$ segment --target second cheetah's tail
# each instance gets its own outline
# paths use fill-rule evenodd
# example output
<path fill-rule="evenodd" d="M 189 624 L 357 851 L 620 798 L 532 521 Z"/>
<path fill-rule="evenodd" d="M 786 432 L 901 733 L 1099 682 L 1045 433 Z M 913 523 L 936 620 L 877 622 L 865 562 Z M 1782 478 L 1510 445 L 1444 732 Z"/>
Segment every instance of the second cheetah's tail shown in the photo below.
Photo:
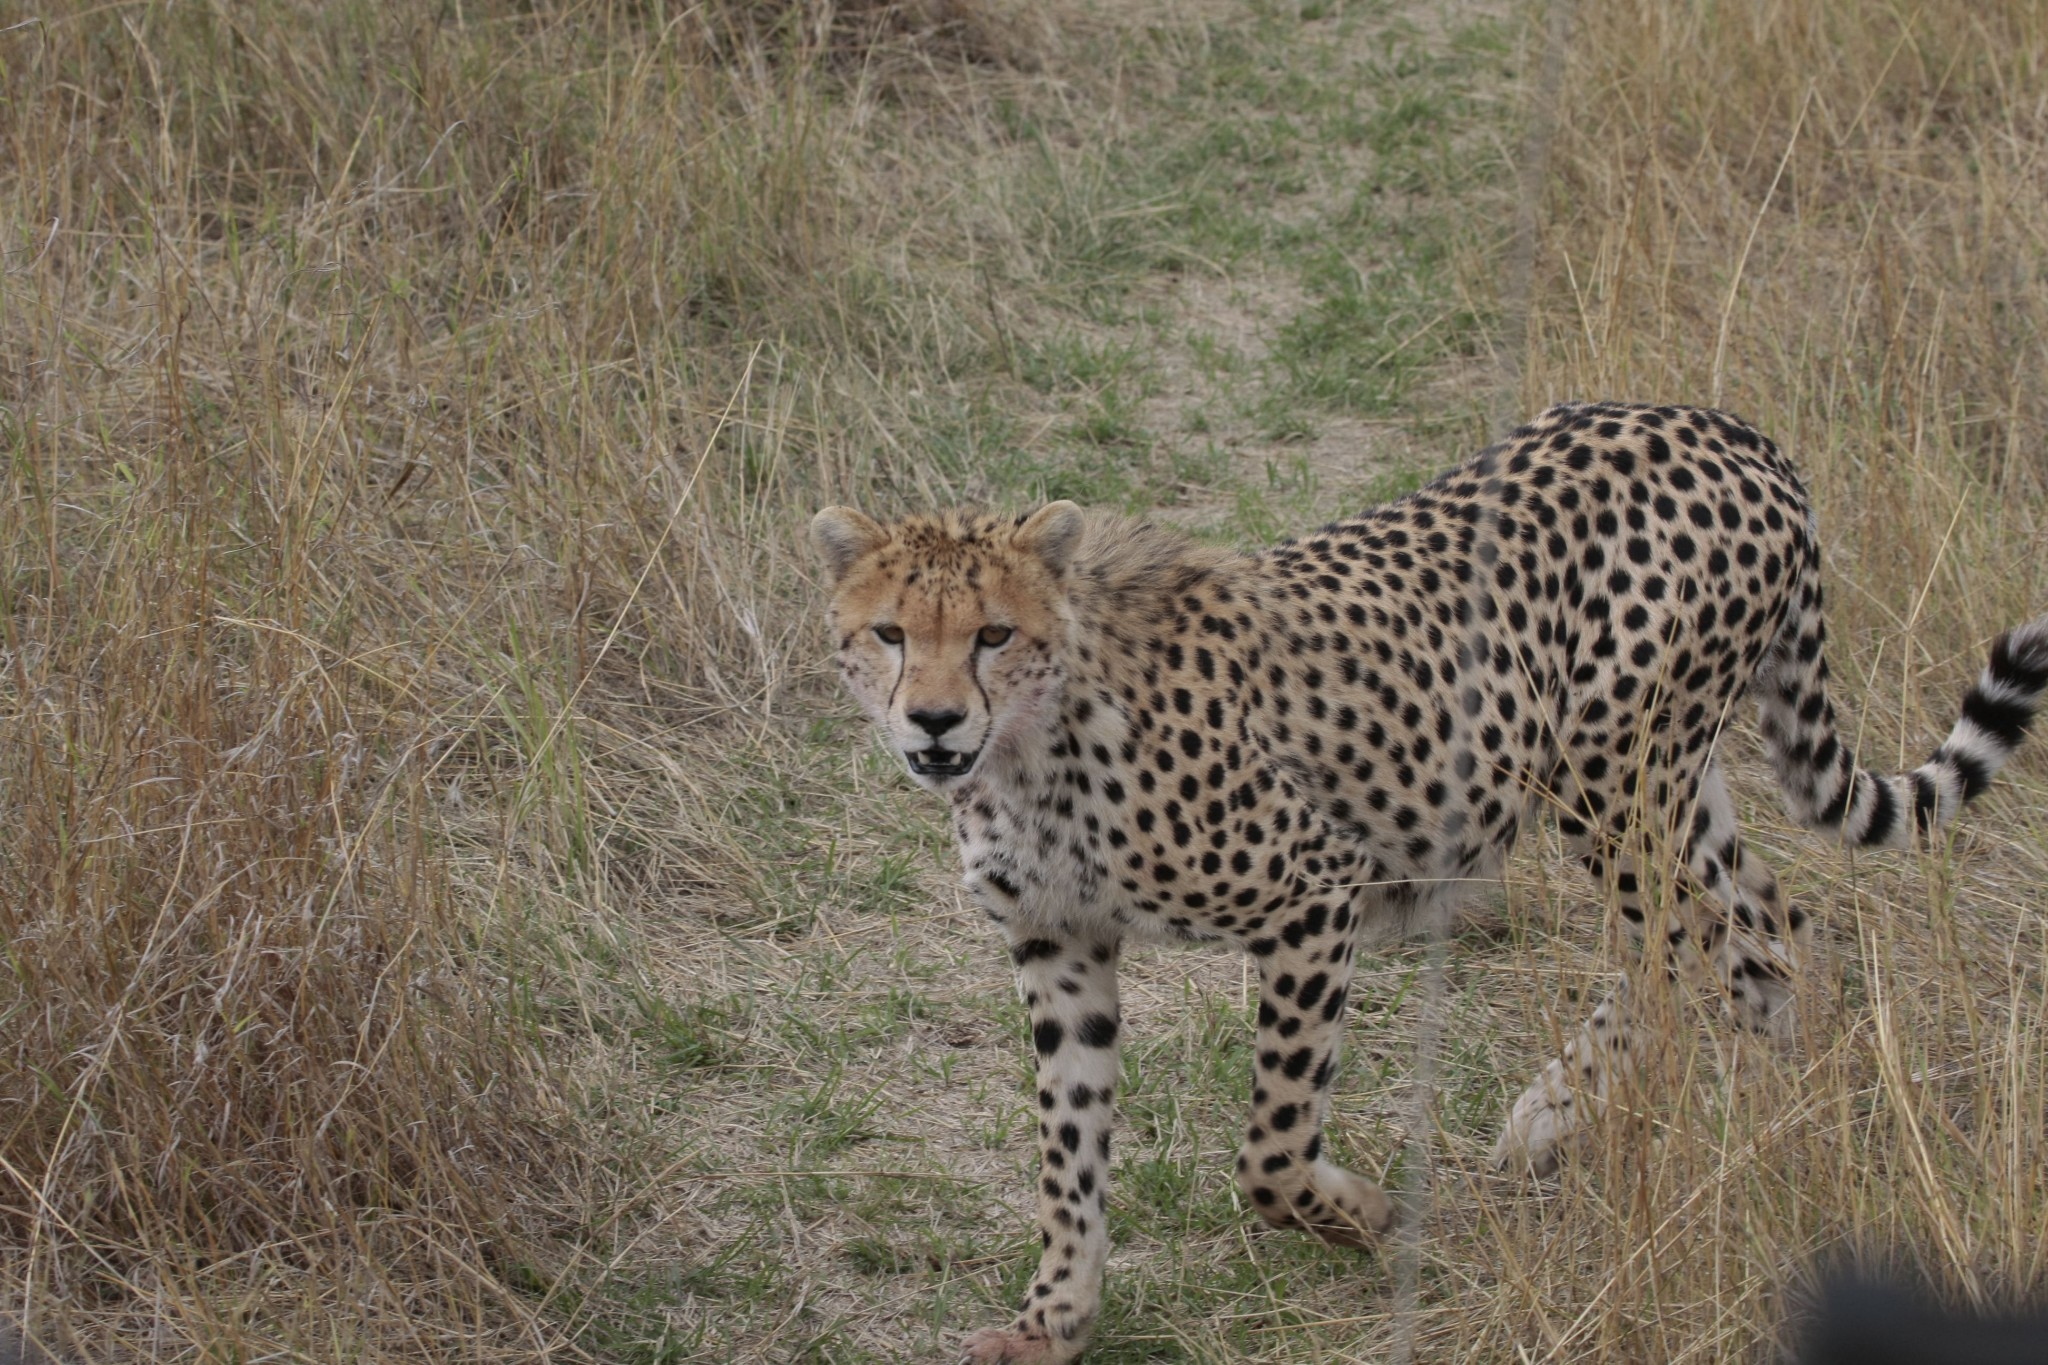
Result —
<path fill-rule="evenodd" d="M 1994 643 L 1984 671 L 1963 697 L 1960 714 L 1947 738 L 1919 768 L 1907 773 L 1882 774 L 1861 767 L 1838 735 L 1834 710 L 1828 698 L 1819 588 L 1809 581 L 1757 678 L 1756 687 L 1766 747 L 1793 816 L 1808 827 L 1836 832 L 1845 844 L 1875 847 L 1909 847 L 1919 833 L 1940 829 L 1969 800 L 1983 791 L 2020 745 L 2048 690 L 2048 615 L 2002 634 Z"/>

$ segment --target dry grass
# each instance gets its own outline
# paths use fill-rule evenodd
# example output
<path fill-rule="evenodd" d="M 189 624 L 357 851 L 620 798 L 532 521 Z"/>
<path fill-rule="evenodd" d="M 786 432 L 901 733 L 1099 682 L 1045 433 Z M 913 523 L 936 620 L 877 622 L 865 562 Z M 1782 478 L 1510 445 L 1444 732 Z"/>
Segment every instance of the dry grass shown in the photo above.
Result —
<path fill-rule="evenodd" d="M 1832 651 L 1864 751 L 1887 763 L 1915 762 L 1945 726 L 1989 636 L 2048 604 L 2048 414 L 2037 379 L 2048 362 L 2048 301 L 2038 271 L 2048 193 L 2048 108 L 2039 99 L 2048 32 L 2040 6 L 2022 3 L 1856 7 L 1753 0 L 1731 5 L 1578 4 L 1539 239 L 1524 400 L 1599 394 L 1708 396 L 1771 430 L 1810 473 L 1828 558 Z M 1583 1179 L 1568 1177 L 1541 1246 L 1527 1224 L 1481 1259 L 1504 1289 L 1499 1317 L 1459 1342 L 1500 1354 L 1515 1340 L 1555 1359 L 1714 1359 L 1757 1355 L 1817 1258 L 1853 1255 L 1904 1264 L 1959 1302 L 2007 1302 L 2045 1288 L 2044 1079 L 2044 770 L 2038 749 L 2027 754 L 1954 844 L 1917 859 L 1839 857 L 1785 827 L 1761 765 L 1747 764 L 1761 843 L 1820 917 L 1830 963 L 1808 1008 L 1805 1048 L 1787 1057 L 1680 1050 L 1644 1102 L 1656 1141 L 1619 1133 Z"/>
<path fill-rule="evenodd" d="M 1281 459 L 1353 428 L 1448 458 L 1497 401 L 1476 351 L 1499 312 L 1513 106 L 1486 93 L 1518 61 L 1465 6 L 998 10 L 979 5 L 534 3 L 517 10 L 211 2 L 55 8 L 0 34 L 0 571 L 0 910 L 10 972 L 0 979 L 0 1307 L 81 1360 L 903 1359 L 995 1317 L 1027 1268 L 1023 1046 L 1000 959 L 952 890 L 944 828 L 869 747 L 826 677 L 799 528 L 822 500 L 901 505 L 1058 492 L 1185 509 L 1259 534 L 1385 485 L 1382 472 Z M 1812 474 L 1830 560 L 1837 675 L 1872 755 L 1919 757 L 1991 633 L 2048 601 L 2043 519 L 2047 20 L 2026 0 L 1931 0 L 1913 7 L 1579 0 L 1538 231 L 1517 407 L 1577 394 L 1718 399 L 1779 435 Z M 1629 1124 L 1542 1194 L 1483 1180 L 1478 1162 L 1507 1095 L 1612 968 L 1577 879 L 1538 848 L 1505 887 L 1519 928 L 1455 952 L 1417 1341 L 1425 1355 L 1493 1360 L 1756 1358 L 1815 1254 L 1848 1245 L 1908 1259 L 1961 1299 L 2039 1287 L 2048 1204 L 2044 764 L 2030 752 L 1954 843 L 1922 859 L 1841 859 L 1755 806 L 1758 840 L 1820 916 L 1833 961 L 1798 1053 L 1772 1055 L 1687 1026 Z M 1227 1180 L 1247 1062 L 1242 964 L 1161 954 L 1136 961 L 1107 1359 L 1378 1359 L 1396 1335 L 1382 1266 L 1247 1231 Z M 1419 957 L 1395 951 L 1364 967 L 1336 1139 L 1367 1166 L 1397 1151 Z"/>
<path fill-rule="evenodd" d="M 790 491 L 786 444 L 809 439 L 789 348 L 890 325 L 816 282 L 857 269 L 810 51 L 796 42 L 748 64 L 714 52 L 705 11 L 567 4 L 470 17 L 370 4 L 190 5 L 51 10 L 2 34 L 0 437 L 8 451 L 0 747 L 6 1063 L 0 1069 L 0 1231 L 14 1299 L 41 1338 L 109 1357 L 496 1360 L 601 1353 L 603 1327 L 578 1307 L 652 1168 L 637 1095 L 613 1108 L 624 1056 L 675 1016 L 644 991 L 607 918 L 625 901 L 744 886 L 745 862 L 691 754 L 709 717 L 766 716 L 796 649 L 781 526 L 815 494 Z"/>

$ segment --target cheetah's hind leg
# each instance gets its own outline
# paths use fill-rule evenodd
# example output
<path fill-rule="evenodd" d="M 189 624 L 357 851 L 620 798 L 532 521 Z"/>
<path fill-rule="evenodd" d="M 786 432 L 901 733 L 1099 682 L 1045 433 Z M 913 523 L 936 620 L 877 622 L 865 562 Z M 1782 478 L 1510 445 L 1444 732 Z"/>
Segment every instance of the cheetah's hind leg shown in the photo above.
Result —
<path fill-rule="evenodd" d="M 1809 948 L 1810 929 L 1804 913 L 1784 906 L 1775 877 L 1762 861 L 1744 853 L 1733 807 L 1718 762 L 1709 761 L 1692 787 L 1684 869 L 1665 890 L 1663 907 L 1651 904 L 1637 858 L 1623 852 L 1622 833 L 1604 843 L 1578 838 L 1582 858 L 1595 878 L 1611 886 L 1634 947 L 1653 934 L 1669 966 L 1659 977 L 1717 991 L 1727 1015 L 1749 1031 L 1783 1039 L 1791 1034 L 1793 978 Z M 1650 1039 L 1635 992 L 1644 988 L 1625 977 L 1615 995 L 1603 1004 L 1516 1101 L 1492 1154 L 1495 1167 L 1547 1175 L 1555 1171 L 1563 1145 L 1599 1121 L 1620 1083 L 1638 1073 Z"/>

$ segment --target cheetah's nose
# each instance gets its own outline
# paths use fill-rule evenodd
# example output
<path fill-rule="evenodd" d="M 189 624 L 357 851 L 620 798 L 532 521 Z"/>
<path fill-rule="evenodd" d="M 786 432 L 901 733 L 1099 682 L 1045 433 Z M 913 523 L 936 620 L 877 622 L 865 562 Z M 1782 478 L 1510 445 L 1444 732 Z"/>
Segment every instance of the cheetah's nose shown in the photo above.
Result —
<path fill-rule="evenodd" d="M 907 720 L 922 729 L 935 741 L 966 717 L 966 712 L 957 710 L 941 711 L 921 710 L 908 713 Z"/>

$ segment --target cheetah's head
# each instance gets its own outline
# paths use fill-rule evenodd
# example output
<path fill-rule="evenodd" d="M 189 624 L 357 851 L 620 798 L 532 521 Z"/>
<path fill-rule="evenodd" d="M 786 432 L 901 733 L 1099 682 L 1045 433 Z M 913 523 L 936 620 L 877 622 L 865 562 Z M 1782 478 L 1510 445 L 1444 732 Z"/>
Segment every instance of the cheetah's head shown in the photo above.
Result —
<path fill-rule="evenodd" d="M 969 774 L 983 754 L 1023 735 L 1057 703 L 1073 616 L 1066 590 L 1067 570 L 1084 528 L 1081 510 L 1072 502 L 1058 501 L 1021 520 L 957 511 L 883 526 L 851 507 L 830 507 L 817 514 L 810 528 L 833 585 L 828 615 L 842 677 L 919 785 L 939 791 Z"/>

